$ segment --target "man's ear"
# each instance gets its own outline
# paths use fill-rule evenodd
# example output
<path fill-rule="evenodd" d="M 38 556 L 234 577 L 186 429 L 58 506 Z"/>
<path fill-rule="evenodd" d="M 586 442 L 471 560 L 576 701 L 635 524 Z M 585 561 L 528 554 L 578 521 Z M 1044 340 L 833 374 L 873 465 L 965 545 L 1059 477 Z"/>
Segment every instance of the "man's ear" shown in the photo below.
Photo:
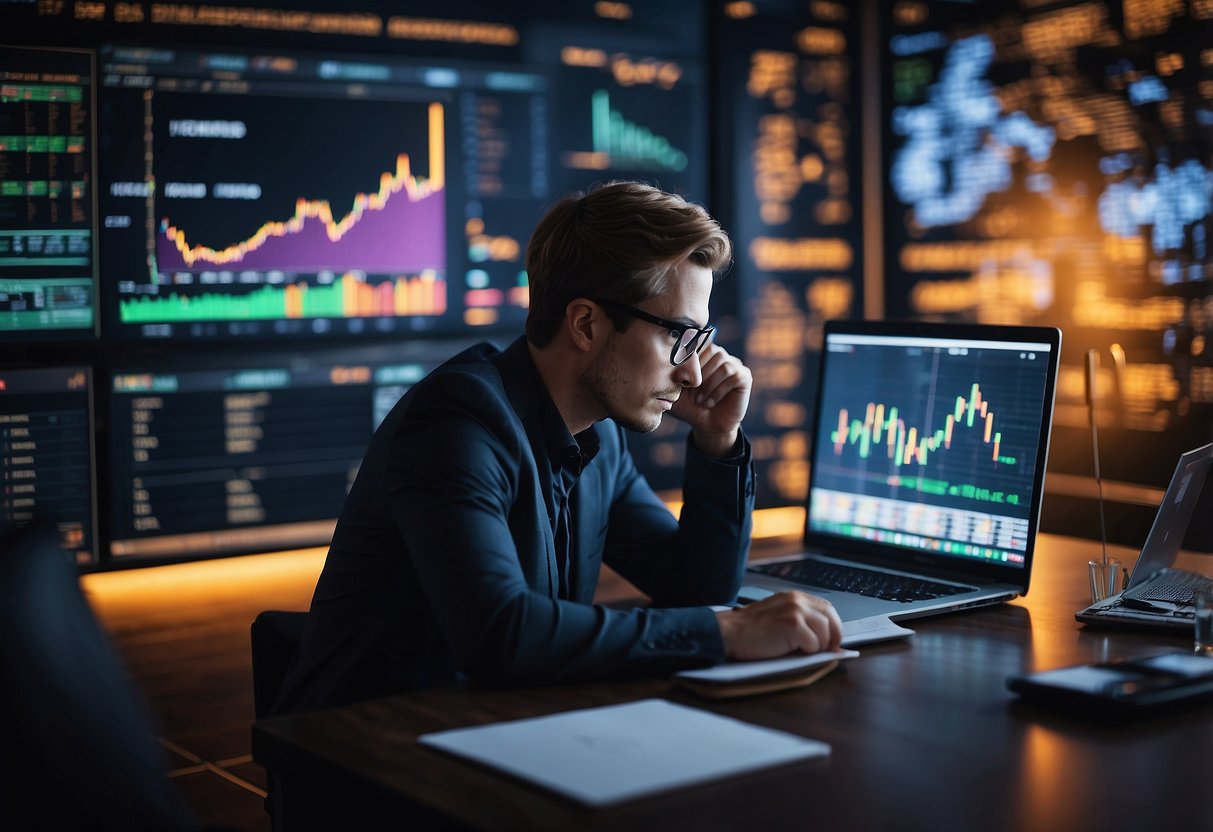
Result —
<path fill-rule="evenodd" d="M 603 326 L 605 319 L 603 312 L 595 303 L 583 298 L 576 298 L 566 306 L 565 325 L 574 346 L 582 352 L 591 352 L 601 345 L 604 334 Z"/>

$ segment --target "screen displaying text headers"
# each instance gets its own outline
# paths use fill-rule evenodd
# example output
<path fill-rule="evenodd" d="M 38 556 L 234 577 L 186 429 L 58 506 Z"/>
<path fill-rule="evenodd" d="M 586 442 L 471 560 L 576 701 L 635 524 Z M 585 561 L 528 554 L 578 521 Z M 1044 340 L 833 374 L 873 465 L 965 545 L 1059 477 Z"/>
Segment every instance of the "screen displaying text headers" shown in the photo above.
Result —
<path fill-rule="evenodd" d="M 111 556 L 120 559 L 210 556 L 326 544 L 374 429 L 408 388 L 459 348 L 455 343 L 421 349 L 417 344 L 309 354 L 304 357 L 269 356 L 230 363 L 117 367 L 111 379 Z"/>
<path fill-rule="evenodd" d="M 21 525 L 37 520 L 53 522 L 59 531 L 61 545 L 81 566 L 97 563 L 90 380 L 90 369 L 77 366 L 0 371 L 0 514 L 5 525 Z"/>

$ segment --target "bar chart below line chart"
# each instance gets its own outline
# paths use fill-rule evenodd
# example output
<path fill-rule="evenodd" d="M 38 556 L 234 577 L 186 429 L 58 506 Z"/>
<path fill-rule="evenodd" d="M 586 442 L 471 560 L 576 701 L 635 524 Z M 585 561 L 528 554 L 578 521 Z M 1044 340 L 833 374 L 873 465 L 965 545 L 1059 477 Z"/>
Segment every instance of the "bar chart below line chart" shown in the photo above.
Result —
<path fill-rule="evenodd" d="M 446 282 L 431 271 L 415 277 L 394 279 L 374 284 L 367 283 L 362 276 L 347 273 L 330 285 L 291 284 L 283 287 L 265 286 L 240 295 L 214 292 L 187 297 L 175 294 L 157 298 L 145 298 L 125 301 L 122 306 L 123 323 L 207 321 L 212 320 L 276 320 L 327 317 L 430 316 L 444 314 L 447 303 Z"/>

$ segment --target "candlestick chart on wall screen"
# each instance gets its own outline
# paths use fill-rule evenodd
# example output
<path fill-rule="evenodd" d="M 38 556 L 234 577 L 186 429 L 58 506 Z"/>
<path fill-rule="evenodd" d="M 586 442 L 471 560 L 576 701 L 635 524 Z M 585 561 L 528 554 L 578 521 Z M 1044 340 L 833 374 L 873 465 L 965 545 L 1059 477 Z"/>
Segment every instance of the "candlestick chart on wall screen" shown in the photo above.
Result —
<path fill-rule="evenodd" d="M 960 545 L 964 555 L 983 535 L 973 530 L 987 527 L 992 548 L 979 554 L 1013 561 L 1026 534 L 1033 503 L 1043 416 L 1047 354 L 1038 345 L 942 347 L 910 343 L 900 349 L 874 348 L 861 342 L 833 348 L 824 376 L 813 476 L 813 522 L 852 537 L 884 528 L 904 529 L 908 503 L 922 516 L 922 523 L 939 531 L 923 535 L 924 548 Z"/>

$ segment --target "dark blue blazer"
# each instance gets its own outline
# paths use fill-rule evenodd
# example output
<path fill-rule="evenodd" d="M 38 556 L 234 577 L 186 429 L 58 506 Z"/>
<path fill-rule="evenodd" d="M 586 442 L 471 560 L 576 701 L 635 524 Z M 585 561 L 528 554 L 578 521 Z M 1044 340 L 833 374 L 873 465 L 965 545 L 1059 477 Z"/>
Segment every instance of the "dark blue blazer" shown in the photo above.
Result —
<path fill-rule="evenodd" d="M 328 706 L 468 679 L 490 685 L 542 683 L 668 672 L 722 661 L 723 647 L 711 605 L 731 602 L 739 589 L 749 547 L 754 485 L 748 442 L 738 459 L 720 461 L 702 454 L 688 441 L 681 518 L 675 519 L 636 469 L 621 429 L 609 419 L 594 425 L 600 449 L 583 470 L 570 496 L 573 538 L 570 597 L 561 600 L 550 503 L 553 466 L 543 449 L 556 411 L 521 338 L 503 353 L 487 343 L 471 348 L 440 367 L 402 397 L 374 435 L 341 514 L 314 595 L 304 636 L 274 713 Z M 653 599 L 653 606 L 619 611 L 591 603 L 603 560 Z"/>

